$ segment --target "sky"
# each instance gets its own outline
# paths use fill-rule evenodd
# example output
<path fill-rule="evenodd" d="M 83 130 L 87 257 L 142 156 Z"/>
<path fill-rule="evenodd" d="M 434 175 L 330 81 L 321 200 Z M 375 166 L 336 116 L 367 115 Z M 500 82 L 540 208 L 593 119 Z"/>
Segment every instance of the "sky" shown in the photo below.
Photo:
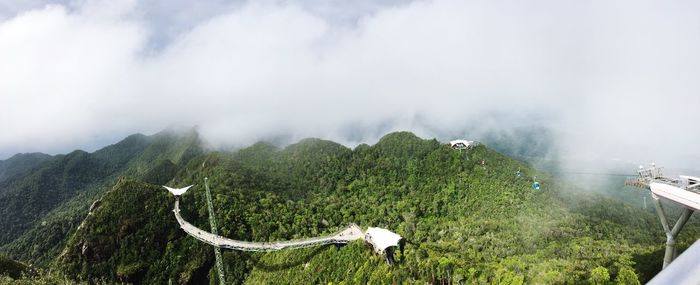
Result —
<path fill-rule="evenodd" d="M 671 167 L 699 169 L 700 111 L 700 1 L 475 1 L 471 0 L 397 1 L 217 1 L 154 0 L 134 1 L 16 1 L 0 0 L 0 160 L 19 152 L 67 153 L 75 149 L 94 150 L 136 132 L 150 134 L 172 126 L 196 126 L 211 147 L 237 147 L 272 138 L 284 138 L 290 142 L 305 137 L 319 137 L 347 144 L 372 143 L 387 132 L 406 129 L 424 137 L 479 139 L 480 134 L 492 131 L 509 132 L 538 125 L 551 130 L 559 157 L 571 161 L 620 161 L 632 163 L 656 162 Z"/>

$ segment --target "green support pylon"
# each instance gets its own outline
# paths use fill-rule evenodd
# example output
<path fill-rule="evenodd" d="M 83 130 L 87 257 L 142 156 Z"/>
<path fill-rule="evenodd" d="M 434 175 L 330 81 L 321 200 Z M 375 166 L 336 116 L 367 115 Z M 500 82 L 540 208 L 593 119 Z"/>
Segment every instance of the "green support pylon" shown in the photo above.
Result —
<path fill-rule="evenodd" d="M 208 184 L 208 179 L 206 176 L 204 179 L 205 181 L 206 197 L 208 208 L 210 225 L 211 229 L 211 233 L 218 235 L 217 227 L 214 212 L 212 200 L 210 190 Z M 216 264 L 218 272 L 220 284 L 225 284 L 224 270 L 221 255 L 221 251 L 219 247 L 214 247 L 215 258 L 216 260 Z"/>

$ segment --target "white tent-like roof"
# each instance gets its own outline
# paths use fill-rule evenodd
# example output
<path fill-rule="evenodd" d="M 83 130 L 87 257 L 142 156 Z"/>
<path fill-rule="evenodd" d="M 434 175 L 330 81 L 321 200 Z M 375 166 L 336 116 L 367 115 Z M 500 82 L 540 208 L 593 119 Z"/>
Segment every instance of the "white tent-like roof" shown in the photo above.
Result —
<path fill-rule="evenodd" d="M 385 229 L 373 227 L 369 227 L 366 232 L 365 239 L 369 242 L 373 244 L 377 252 L 383 252 L 387 248 L 393 246 L 398 246 L 399 242 L 402 238 L 401 236 L 395 233 Z"/>
<path fill-rule="evenodd" d="M 165 188 L 175 196 L 179 196 L 185 193 L 188 189 L 192 187 L 194 185 L 190 185 L 183 188 L 173 188 L 166 186 L 163 185 L 164 189 Z"/>
<path fill-rule="evenodd" d="M 464 148 L 469 147 L 469 146 L 474 144 L 474 141 L 462 140 L 452 140 L 451 142 L 450 140 L 450 144 L 453 148 L 457 147 L 460 148 Z"/>

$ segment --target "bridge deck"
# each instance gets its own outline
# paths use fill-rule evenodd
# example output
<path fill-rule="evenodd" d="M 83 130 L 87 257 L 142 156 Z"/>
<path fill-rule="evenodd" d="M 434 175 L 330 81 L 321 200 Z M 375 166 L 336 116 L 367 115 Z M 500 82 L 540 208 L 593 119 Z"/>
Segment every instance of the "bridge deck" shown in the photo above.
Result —
<path fill-rule="evenodd" d="M 355 240 L 364 238 L 364 234 L 358 225 L 352 224 L 340 231 L 332 235 L 321 237 L 297 240 L 273 242 L 252 242 L 235 240 L 216 235 L 196 227 L 183 219 L 180 214 L 179 203 L 179 198 L 175 203 L 174 212 L 177 220 L 181 228 L 189 235 L 203 242 L 217 247 L 245 251 L 270 251 L 317 246 L 328 244 L 344 244 Z"/>

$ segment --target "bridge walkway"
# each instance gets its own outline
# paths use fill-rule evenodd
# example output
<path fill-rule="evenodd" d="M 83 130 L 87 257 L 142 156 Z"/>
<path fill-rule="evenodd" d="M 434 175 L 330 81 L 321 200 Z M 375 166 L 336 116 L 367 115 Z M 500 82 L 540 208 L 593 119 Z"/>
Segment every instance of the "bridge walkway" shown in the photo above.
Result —
<path fill-rule="evenodd" d="M 273 242 L 252 242 L 235 240 L 223 237 L 206 231 L 199 228 L 184 220 L 180 214 L 179 203 L 179 199 L 175 200 L 174 212 L 177 220 L 181 228 L 189 235 L 205 243 L 221 248 L 244 251 L 274 251 L 288 249 L 311 247 L 329 244 L 345 244 L 355 240 L 364 238 L 364 234 L 359 226 L 355 224 L 351 224 L 347 227 L 331 235 L 320 237 L 296 240 Z"/>

